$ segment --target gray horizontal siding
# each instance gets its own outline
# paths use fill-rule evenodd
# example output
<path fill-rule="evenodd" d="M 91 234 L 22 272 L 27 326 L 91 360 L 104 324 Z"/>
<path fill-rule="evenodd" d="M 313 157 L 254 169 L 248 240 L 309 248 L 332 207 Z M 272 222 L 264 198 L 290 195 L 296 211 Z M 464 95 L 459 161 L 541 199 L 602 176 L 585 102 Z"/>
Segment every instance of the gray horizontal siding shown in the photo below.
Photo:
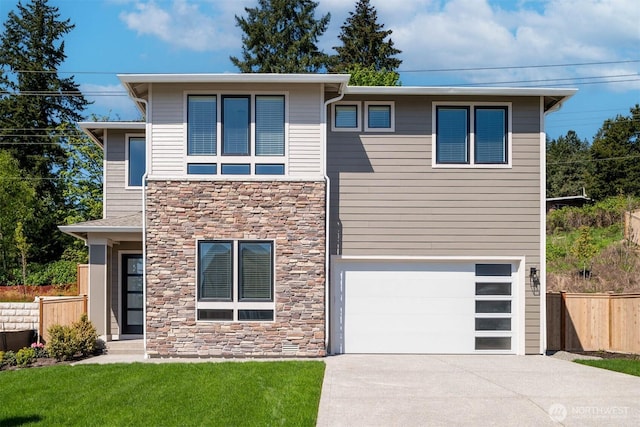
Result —
<path fill-rule="evenodd" d="M 126 134 L 140 134 L 140 131 L 108 130 L 107 137 L 107 141 L 105 145 L 105 171 L 104 194 L 105 204 L 104 209 L 106 218 L 111 218 L 129 215 L 133 213 L 140 212 L 142 208 L 141 190 L 133 188 L 126 188 L 127 180 L 127 173 L 125 163 L 125 153 L 126 145 L 125 140 Z"/>
<path fill-rule="evenodd" d="M 538 98 L 495 99 L 451 98 L 450 101 L 512 101 L 512 168 L 504 169 L 450 168 L 433 168 L 431 139 L 432 127 L 432 102 L 448 100 L 442 97 L 434 98 L 413 96 L 395 99 L 396 115 L 396 132 L 389 134 L 375 134 L 351 132 L 328 133 L 328 173 L 331 179 L 330 216 L 332 231 L 330 242 L 332 254 L 371 256 L 525 256 L 527 261 L 525 272 L 532 266 L 540 267 L 540 103 Z M 533 295 L 527 283 L 525 344 L 527 353 L 537 353 L 540 343 L 539 297 Z"/>

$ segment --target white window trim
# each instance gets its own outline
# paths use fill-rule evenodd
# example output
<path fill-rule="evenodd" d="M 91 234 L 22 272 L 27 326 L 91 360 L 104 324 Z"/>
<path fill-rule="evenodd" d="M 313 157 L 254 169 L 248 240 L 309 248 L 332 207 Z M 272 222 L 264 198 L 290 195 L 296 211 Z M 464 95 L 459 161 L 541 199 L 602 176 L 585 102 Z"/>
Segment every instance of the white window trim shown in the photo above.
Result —
<path fill-rule="evenodd" d="M 331 132 L 360 132 L 362 128 L 362 103 L 359 101 L 341 101 L 332 104 L 331 117 Z M 356 106 L 356 110 L 357 126 L 349 128 L 335 126 L 336 120 L 336 106 Z"/>
<path fill-rule="evenodd" d="M 364 117 L 365 132 L 395 132 L 395 101 L 365 101 L 364 105 L 364 109 L 363 113 Z M 390 128 L 370 128 L 368 121 L 369 116 L 368 111 L 370 106 L 390 106 Z"/>
<path fill-rule="evenodd" d="M 231 239 L 219 238 L 211 239 L 199 238 L 195 240 L 196 255 L 195 278 L 195 301 L 196 305 L 195 318 L 197 323 L 247 323 L 245 322 L 275 323 L 277 315 L 276 310 L 276 290 L 277 286 L 276 275 L 276 241 L 271 239 Z M 257 301 L 239 301 L 238 254 L 238 242 L 268 242 L 272 244 L 273 251 L 272 282 L 273 301 L 267 301 L 263 302 Z M 199 264 L 200 260 L 199 247 L 199 242 L 212 242 L 218 241 L 232 242 L 232 256 L 233 264 L 232 268 L 233 280 L 232 289 L 233 297 L 233 301 L 198 301 L 199 281 Z M 233 320 L 199 320 L 197 311 L 200 309 L 227 310 L 233 310 Z M 238 310 L 273 310 L 273 320 L 238 320 Z"/>
<path fill-rule="evenodd" d="M 432 131 L 431 135 L 432 149 L 432 168 L 439 169 L 462 169 L 466 168 L 477 169 L 509 169 L 513 168 L 512 159 L 513 152 L 512 147 L 512 102 L 492 102 L 434 101 L 432 104 Z M 475 164 L 475 116 L 474 112 L 476 107 L 486 107 L 484 106 L 501 107 L 507 108 L 507 164 L 488 164 L 484 163 L 480 164 Z M 437 131 L 436 127 L 437 121 L 437 107 L 441 106 L 457 106 L 469 108 L 469 163 L 452 164 L 450 163 L 437 163 L 437 150 Z"/>
<path fill-rule="evenodd" d="M 289 109 L 289 91 L 184 91 L 183 96 L 183 133 L 184 147 L 183 174 L 187 176 L 199 177 L 203 179 L 211 179 L 222 180 L 234 177 L 242 177 L 248 180 L 258 177 L 277 177 L 282 175 L 255 175 L 255 164 L 284 164 L 284 176 L 289 174 L 289 155 L 290 145 L 289 130 L 290 126 Z M 272 95 L 284 96 L 285 110 L 284 120 L 285 142 L 284 156 L 259 156 L 255 154 L 255 96 Z M 188 155 L 188 99 L 189 95 L 205 95 L 216 96 L 217 107 L 216 112 L 216 151 L 217 155 Z M 222 155 L 222 96 L 250 96 L 250 154 L 245 156 Z M 223 164 L 250 164 L 250 175 L 223 175 L 221 171 Z M 196 163 L 217 164 L 217 174 L 188 174 L 187 165 Z"/>
<path fill-rule="evenodd" d="M 129 144 L 131 138 L 141 138 L 145 139 L 145 170 L 147 165 L 146 159 L 149 154 L 146 151 L 147 146 L 146 141 L 146 137 L 144 133 L 126 133 L 125 136 L 125 178 L 125 189 L 132 190 L 141 190 L 142 186 L 135 186 L 129 185 Z"/>

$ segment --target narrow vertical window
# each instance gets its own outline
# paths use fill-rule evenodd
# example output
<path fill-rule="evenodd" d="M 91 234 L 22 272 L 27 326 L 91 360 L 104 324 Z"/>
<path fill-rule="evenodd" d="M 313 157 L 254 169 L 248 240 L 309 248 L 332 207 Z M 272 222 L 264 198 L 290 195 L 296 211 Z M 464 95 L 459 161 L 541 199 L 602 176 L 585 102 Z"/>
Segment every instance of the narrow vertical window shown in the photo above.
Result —
<path fill-rule="evenodd" d="M 187 117 L 188 127 L 188 142 L 187 155 L 216 155 L 217 149 L 217 100 L 216 96 L 189 96 Z"/>
<path fill-rule="evenodd" d="M 142 180 L 146 167 L 145 144 L 145 137 L 130 137 L 128 140 L 128 150 L 127 154 L 128 164 L 128 186 L 142 186 Z"/>
<path fill-rule="evenodd" d="M 259 156 L 283 156 L 285 149 L 285 109 L 284 96 L 256 96 L 255 101 L 255 121 L 256 125 L 255 146 L 255 154 Z"/>
<path fill-rule="evenodd" d="M 271 301 L 272 299 L 273 268 L 272 259 L 272 244 L 269 242 L 240 242 L 238 247 L 240 260 L 239 267 L 239 288 L 240 300 Z"/>
<path fill-rule="evenodd" d="M 233 269 L 232 242 L 199 242 L 199 279 L 198 300 L 231 301 L 233 297 Z"/>
<path fill-rule="evenodd" d="M 500 107 L 476 107 L 475 112 L 475 163 L 480 164 L 507 164 L 507 113 L 506 108 Z"/>
<path fill-rule="evenodd" d="M 458 164 L 469 163 L 469 109 L 465 107 L 437 107 L 436 127 L 437 131 L 436 138 L 436 162 L 441 163 Z"/>
<path fill-rule="evenodd" d="M 223 138 L 223 142 L 222 155 L 249 155 L 250 129 L 250 96 L 223 96 L 222 124 Z"/>

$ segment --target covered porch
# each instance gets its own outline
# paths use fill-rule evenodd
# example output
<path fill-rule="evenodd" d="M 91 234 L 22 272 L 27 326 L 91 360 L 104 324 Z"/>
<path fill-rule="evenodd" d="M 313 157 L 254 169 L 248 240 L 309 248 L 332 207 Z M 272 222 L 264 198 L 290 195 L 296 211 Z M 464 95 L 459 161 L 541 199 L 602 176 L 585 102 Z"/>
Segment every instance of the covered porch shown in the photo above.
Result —
<path fill-rule="evenodd" d="M 142 214 L 140 212 L 132 215 L 83 222 L 65 226 L 59 226 L 60 230 L 84 241 L 89 250 L 88 295 L 88 315 L 101 338 L 106 341 L 143 338 L 144 312 L 142 222 Z"/>

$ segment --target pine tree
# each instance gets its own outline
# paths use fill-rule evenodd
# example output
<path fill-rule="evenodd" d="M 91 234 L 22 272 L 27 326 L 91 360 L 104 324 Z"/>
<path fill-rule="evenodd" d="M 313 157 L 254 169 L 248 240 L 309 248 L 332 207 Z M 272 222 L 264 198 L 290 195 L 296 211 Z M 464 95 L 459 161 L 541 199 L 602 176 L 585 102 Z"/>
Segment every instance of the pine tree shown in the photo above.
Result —
<path fill-rule="evenodd" d="M 346 20 L 338 37 L 343 46 L 333 47 L 337 52 L 337 56 L 333 57 L 333 63 L 332 72 L 343 72 L 348 71 L 356 65 L 365 68 L 372 68 L 377 71 L 395 72 L 403 61 L 393 56 L 400 54 L 401 50 L 395 49 L 392 39 L 384 40 L 391 35 L 392 30 L 384 30 L 384 25 L 377 23 L 377 12 L 368 0 L 358 0 L 355 10 Z"/>
<path fill-rule="evenodd" d="M 244 32 L 243 38 L 242 59 L 233 56 L 229 59 L 244 73 L 307 73 L 316 72 L 328 66 L 329 57 L 316 46 L 319 37 L 326 31 L 330 18 L 330 14 L 326 14 L 318 20 L 313 16 L 318 3 L 310 0 L 258 0 L 258 6 L 254 8 L 245 8 L 248 17 L 236 17 L 237 24 Z"/>
<path fill-rule="evenodd" d="M 62 250 L 63 238 L 57 231 L 56 226 L 64 209 L 63 187 L 57 178 L 57 172 L 64 167 L 66 160 L 65 152 L 56 139 L 55 130 L 64 123 L 73 123 L 82 119 L 81 113 L 88 105 L 73 77 L 59 77 L 58 68 L 66 58 L 63 37 L 74 28 L 69 19 L 61 21 L 58 8 L 49 6 L 47 0 L 30 0 L 26 6 L 19 0 L 16 11 L 10 11 L 4 25 L 4 31 L 0 36 L 0 68 L 2 72 L 0 79 L 0 137 L 3 143 L 0 149 L 8 151 L 17 161 L 23 177 L 33 181 L 39 205 L 32 224 L 25 224 L 25 230 L 39 261 L 47 261 L 56 258 Z"/>

